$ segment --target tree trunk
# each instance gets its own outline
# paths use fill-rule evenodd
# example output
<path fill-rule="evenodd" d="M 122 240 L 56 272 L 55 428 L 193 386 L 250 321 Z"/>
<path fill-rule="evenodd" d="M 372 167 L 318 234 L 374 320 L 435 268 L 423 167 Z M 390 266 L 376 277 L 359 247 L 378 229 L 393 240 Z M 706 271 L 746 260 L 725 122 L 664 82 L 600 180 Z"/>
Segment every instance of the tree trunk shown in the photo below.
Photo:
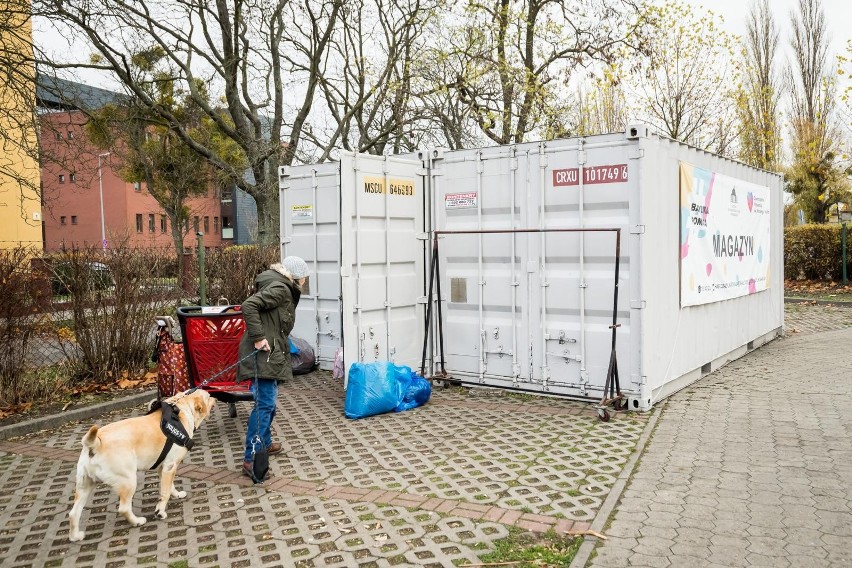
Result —
<path fill-rule="evenodd" d="M 263 245 L 279 244 L 279 192 L 276 190 L 260 191 L 255 197 L 257 212 L 257 245 Z"/>

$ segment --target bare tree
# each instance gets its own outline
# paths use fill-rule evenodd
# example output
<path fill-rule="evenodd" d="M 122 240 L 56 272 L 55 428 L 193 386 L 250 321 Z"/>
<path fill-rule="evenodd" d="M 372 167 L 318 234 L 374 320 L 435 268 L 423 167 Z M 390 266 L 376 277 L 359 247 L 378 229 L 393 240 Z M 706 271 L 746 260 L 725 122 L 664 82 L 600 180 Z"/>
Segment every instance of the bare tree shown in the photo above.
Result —
<path fill-rule="evenodd" d="M 257 201 L 260 242 L 276 242 L 278 233 L 277 166 L 292 162 L 301 140 L 303 128 L 313 104 L 325 51 L 343 0 L 255 2 L 248 0 L 219 0 L 215 3 L 198 0 L 177 0 L 167 3 L 119 0 L 35 0 L 32 11 L 53 24 L 58 33 L 80 34 L 97 54 L 90 60 L 49 61 L 45 58 L 38 63 L 48 68 L 93 69 L 105 71 L 122 84 L 132 97 L 188 146 Z M 233 161 L 220 154 L 217 148 L 194 138 L 177 116 L 153 97 L 144 80 L 133 72 L 135 61 L 145 51 L 158 50 L 166 56 L 153 62 L 150 75 L 157 80 L 164 78 L 181 85 L 192 101 L 211 122 L 240 149 L 247 171 L 236 171 Z M 292 90 L 283 54 L 287 51 L 287 32 L 305 20 L 308 49 L 298 54 L 309 62 L 302 89 Z M 284 114 L 292 112 L 292 121 L 287 121 Z"/>
<path fill-rule="evenodd" d="M 412 85 L 416 62 L 425 43 L 423 35 L 427 22 L 435 16 L 439 0 L 351 0 L 342 10 L 339 28 L 330 40 L 328 61 L 321 74 L 320 86 L 330 119 L 327 131 L 312 138 L 320 152 L 319 161 L 327 160 L 334 148 L 379 154 L 413 150 L 419 140 L 413 130 L 419 114 L 413 103 Z"/>
<path fill-rule="evenodd" d="M 786 170 L 787 188 L 793 195 L 810 222 L 825 223 L 832 206 L 850 201 L 848 171 L 839 160 L 841 135 L 838 126 L 836 112 L 837 89 L 833 71 L 828 68 L 828 40 L 825 16 L 820 0 L 799 0 L 798 12 L 790 15 L 793 31 L 792 44 L 794 55 L 792 68 L 788 72 L 791 94 L 791 143 L 793 150 L 793 162 Z"/>
<path fill-rule="evenodd" d="M 595 78 L 588 88 L 579 90 L 578 95 L 579 105 L 577 109 L 577 120 L 576 133 L 580 135 L 586 135 L 624 131 L 630 116 L 629 106 L 616 68 L 610 67 L 605 70 L 602 77 Z"/>
<path fill-rule="evenodd" d="M 732 142 L 737 134 L 732 92 L 729 86 L 736 83 L 736 69 L 729 63 L 733 58 L 734 37 L 721 29 L 721 19 L 710 12 L 695 14 L 694 9 L 677 2 L 669 2 L 659 10 L 659 24 L 655 29 L 651 52 L 642 73 L 635 75 L 637 83 L 635 90 L 640 114 L 663 133 L 675 139 L 722 154 L 730 154 Z"/>
<path fill-rule="evenodd" d="M 632 0 L 585 0 L 571 3 L 552 0 L 527 0 L 520 2 L 494 0 L 490 3 L 472 2 L 453 18 L 462 24 L 447 25 L 451 51 L 444 56 L 461 62 L 456 77 L 448 86 L 459 100 L 468 107 L 481 132 L 494 143 L 503 144 L 522 142 L 531 133 L 542 129 L 541 136 L 553 122 L 553 110 L 561 109 L 558 98 L 576 71 L 596 62 L 610 63 L 630 51 L 641 49 L 648 13 L 641 4 Z"/>
<path fill-rule="evenodd" d="M 746 35 L 744 39 L 744 68 L 743 87 L 738 94 L 738 112 L 741 124 L 739 156 L 747 163 L 768 170 L 774 170 L 779 167 L 781 155 L 781 143 L 779 117 L 779 105 L 781 90 L 775 67 L 775 59 L 779 45 L 779 32 L 768 0 L 755 0 L 752 4 L 748 17 Z"/>

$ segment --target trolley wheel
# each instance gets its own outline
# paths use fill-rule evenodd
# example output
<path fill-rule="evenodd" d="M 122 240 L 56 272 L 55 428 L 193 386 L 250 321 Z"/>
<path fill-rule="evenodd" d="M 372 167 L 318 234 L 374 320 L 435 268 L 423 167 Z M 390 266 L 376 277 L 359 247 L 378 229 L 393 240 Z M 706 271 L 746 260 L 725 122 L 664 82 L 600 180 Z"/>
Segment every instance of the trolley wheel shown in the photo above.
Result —
<path fill-rule="evenodd" d="M 610 419 L 610 413 L 605 409 L 602 408 L 597 411 L 599 419 L 604 422 L 608 422 Z"/>
<path fill-rule="evenodd" d="M 237 411 L 236 406 L 234 402 L 229 402 L 228 405 L 228 413 L 230 418 L 236 418 L 237 414 Z"/>
<path fill-rule="evenodd" d="M 614 405 L 614 409 L 617 410 L 624 410 L 628 407 L 628 402 L 626 398 L 621 398 L 616 401 Z"/>

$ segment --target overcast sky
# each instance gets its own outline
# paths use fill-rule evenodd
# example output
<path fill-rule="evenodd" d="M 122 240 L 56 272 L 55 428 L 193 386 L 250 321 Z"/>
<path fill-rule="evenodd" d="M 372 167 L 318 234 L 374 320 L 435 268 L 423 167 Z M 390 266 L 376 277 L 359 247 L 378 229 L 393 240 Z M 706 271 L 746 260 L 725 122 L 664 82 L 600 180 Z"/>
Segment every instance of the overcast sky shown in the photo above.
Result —
<path fill-rule="evenodd" d="M 852 39 L 852 0 L 822 0 L 821 4 L 826 16 L 830 39 L 829 50 L 830 64 L 834 65 L 836 56 L 846 52 L 848 40 Z M 745 34 L 747 16 L 754 0 L 683 0 L 688 4 L 705 8 L 723 16 L 725 27 L 731 32 L 741 36 Z M 791 30 L 790 17 L 791 11 L 796 11 L 800 0 L 769 0 L 769 4 L 776 17 L 776 21 L 780 29 L 780 42 L 785 53 L 789 51 L 790 36 Z"/>

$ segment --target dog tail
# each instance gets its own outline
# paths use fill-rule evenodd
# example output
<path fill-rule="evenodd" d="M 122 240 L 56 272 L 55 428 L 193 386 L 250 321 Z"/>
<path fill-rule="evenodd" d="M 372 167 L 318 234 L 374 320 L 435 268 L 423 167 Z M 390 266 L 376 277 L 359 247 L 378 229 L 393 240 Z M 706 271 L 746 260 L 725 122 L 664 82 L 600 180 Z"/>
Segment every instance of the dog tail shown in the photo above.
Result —
<path fill-rule="evenodd" d="M 101 442 L 98 436 L 99 428 L 97 425 L 93 425 L 85 435 L 82 439 L 83 446 L 89 450 L 89 454 L 92 455 L 99 449 Z"/>

